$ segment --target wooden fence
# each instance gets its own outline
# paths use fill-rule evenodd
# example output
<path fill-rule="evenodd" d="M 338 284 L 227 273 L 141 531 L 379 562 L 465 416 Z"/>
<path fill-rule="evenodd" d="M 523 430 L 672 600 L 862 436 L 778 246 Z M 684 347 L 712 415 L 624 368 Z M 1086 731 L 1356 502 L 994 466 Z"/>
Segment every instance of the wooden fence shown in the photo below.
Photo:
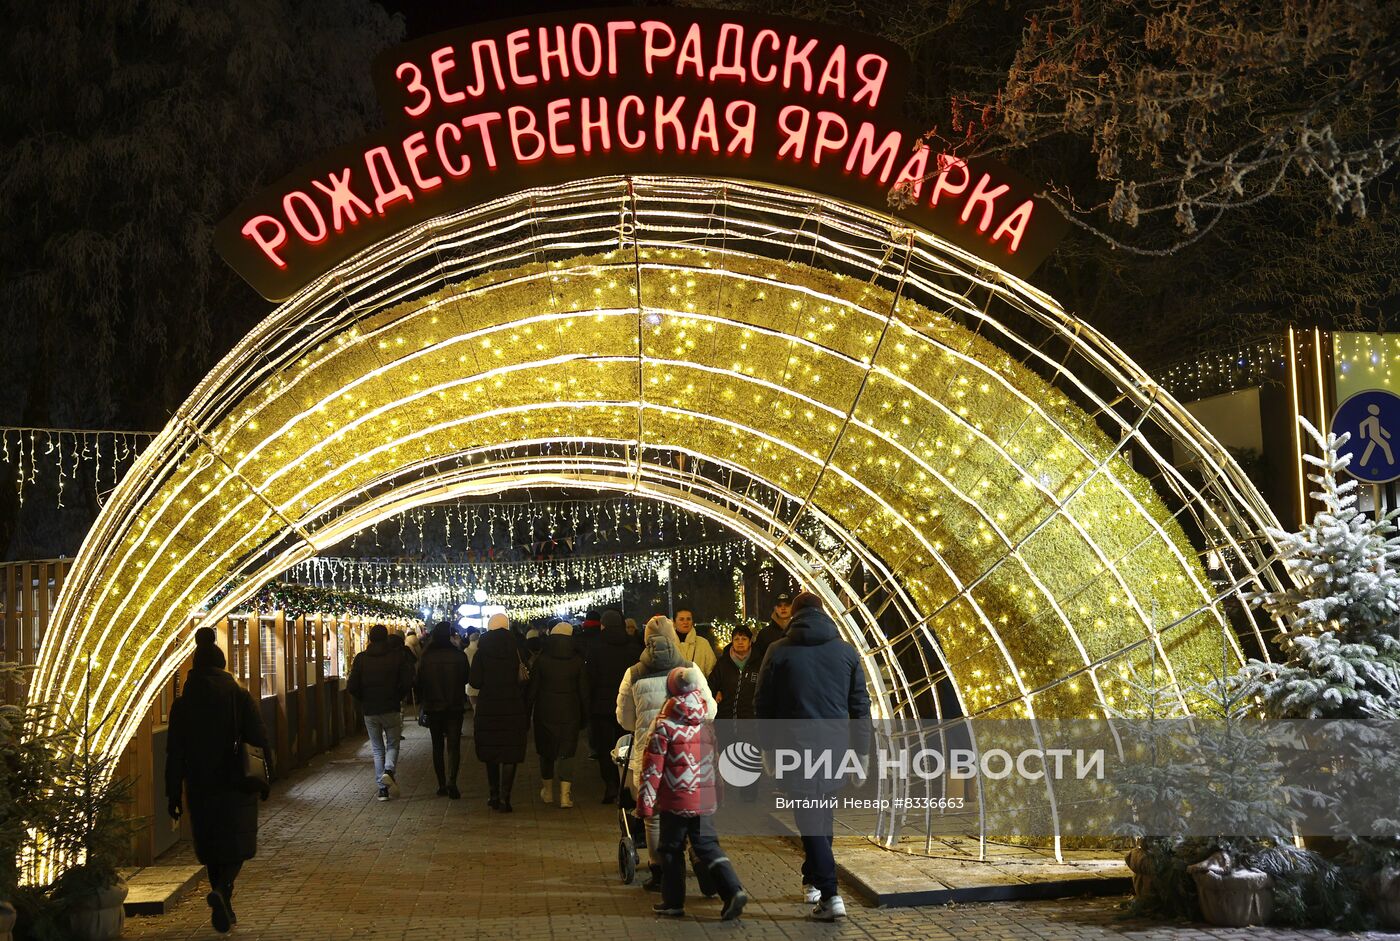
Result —
<path fill-rule="evenodd" d="M 315 615 L 289 619 L 281 611 L 253 611 L 234 614 L 212 625 L 227 656 L 229 672 L 258 700 L 273 746 L 275 776 L 282 776 L 349 737 L 364 735 L 358 712 L 344 689 L 352 658 L 365 647 L 369 627 L 387 620 Z M 146 866 L 188 832 L 167 817 L 164 779 L 166 731 L 169 713 L 190 664 L 184 663 L 159 692 L 122 757 L 118 771 L 135 781 L 132 813 L 148 821 L 134 844 L 132 863 Z M 68 560 L 0 563 L 0 659 L 33 664 L 48 631 L 50 614 L 70 564 Z M 4 701 L 13 702 L 18 691 L 7 687 Z"/>

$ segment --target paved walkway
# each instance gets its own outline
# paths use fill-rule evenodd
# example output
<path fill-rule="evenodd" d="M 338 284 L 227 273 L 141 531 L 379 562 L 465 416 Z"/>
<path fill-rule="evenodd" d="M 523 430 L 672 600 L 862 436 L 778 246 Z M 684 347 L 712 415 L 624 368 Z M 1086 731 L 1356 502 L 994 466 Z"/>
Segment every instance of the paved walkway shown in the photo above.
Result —
<path fill-rule="evenodd" d="M 403 798 L 383 804 L 374 800 L 366 743 L 346 743 L 279 784 L 263 811 L 259 857 L 245 867 L 235 895 L 241 922 L 232 936 L 250 941 L 345 939 L 388 941 L 456 941 L 460 939 L 588 941 L 607 939 L 911 939 L 1001 941 L 1024 938 L 1070 941 L 1128 938 L 1134 941 L 1192 941 L 1206 939 L 1336 938 L 1325 932 L 1246 931 L 1155 925 L 1122 919 L 1119 899 L 987 904 L 918 909 L 874 909 L 847 892 L 850 917 L 833 925 L 812 923 L 798 899 L 800 860 L 792 845 L 780 840 L 731 840 L 725 846 L 754 900 L 739 923 L 720 922 L 718 901 L 690 898 L 685 921 L 658 921 L 649 911 L 657 897 L 616 879 L 616 813 L 598 803 L 602 790 L 592 763 L 581 760 L 578 806 L 568 811 L 539 802 L 537 765 L 526 765 L 517 783 L 514 815 L 493 814 L 486 808 L 484 770 L 469 755 L 464 761 L 462 801 L 436 797 L 426 730 L 409 724 L 399 766 Z M 125 937 L 142 939 L 204 939 L 213 937 L 202 885 L 166 916 L 128 919 Z M 177 864 L 193 858 L 184 843 L 161 861 Z"/>

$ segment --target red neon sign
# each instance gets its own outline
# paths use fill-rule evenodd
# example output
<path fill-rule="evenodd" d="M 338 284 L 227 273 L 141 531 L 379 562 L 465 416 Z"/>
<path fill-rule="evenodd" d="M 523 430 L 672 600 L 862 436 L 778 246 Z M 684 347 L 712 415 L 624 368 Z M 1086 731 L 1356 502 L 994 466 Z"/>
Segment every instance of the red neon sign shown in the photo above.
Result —
<path fill-rule="evenodd" d="M 889 187 L 904 185 L 911 203 L 898 214 L 1019 275 L 1031 272 L 1064 233 L 1065 222 L 1016 173 L 989 161 L 968 162 L 923 148 L 898 114 L 908 64 L 895 46 L 796 21 L 695 10 L 612 10 L 509 22 L 446 33 L 390 51 L 376 65 L 375 78 L 389 127 L 321 159 L 251 199 L 219 226 L 216 243 L 227 260 L 266 297 L 280 301 L 355 252 L 423 220 L 526 188 L 590 176 L 633 173 L 733 177 L 800 187 L 888 212 Z"/>

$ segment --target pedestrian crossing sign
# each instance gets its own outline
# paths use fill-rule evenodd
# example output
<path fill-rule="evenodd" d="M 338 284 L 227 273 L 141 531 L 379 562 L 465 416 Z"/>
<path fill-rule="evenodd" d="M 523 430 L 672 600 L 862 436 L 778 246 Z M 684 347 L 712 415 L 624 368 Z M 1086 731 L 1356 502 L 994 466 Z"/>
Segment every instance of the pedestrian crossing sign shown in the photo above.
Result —
<path fill-rule="evenodd" d="M 1400 477 L 1400 395 L 1384 390 L 1366 390 L 1352 395 L 1337 408 L 1331 423 L 1331 430 L 1335 435 L 1350 434 L 1347 441 L 1338 452 L 1352 456 L 1347 471 L 1359 480 L 1374 484 L 1388 483 Z"/>

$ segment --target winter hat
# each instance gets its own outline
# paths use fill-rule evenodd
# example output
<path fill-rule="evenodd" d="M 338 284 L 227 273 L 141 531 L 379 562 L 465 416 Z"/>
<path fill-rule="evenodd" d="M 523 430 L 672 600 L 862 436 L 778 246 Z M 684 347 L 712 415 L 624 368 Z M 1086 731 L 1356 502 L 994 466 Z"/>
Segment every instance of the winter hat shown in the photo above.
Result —
<path fill-rule="evenodd" d="M 825 610 L 821 600 L 816 594 L 806 591 L 802 591 L 793 599 L 792 606 L 792 611 L 794 615 L 800 611 L 807 608 L 815 608 L 819 610 Z"/>
<path fill-rule="evenodd" d="M 498 613 L 491 616 L 488 622 L 488 630 L 506 629 L 510 627 L 510 622 L 508 617 L 503 613 Z"/>
<path fill-rule="evenodd" d="M 565 621 L 560 621 L 553 626 L 549 633 L 552 635 L 572 636 L 574 629 L 572 623 Z"/>
<path fill-rule="evenodd" d="M 684 695 L 698 689 L 697 672 L 688 666 L 677 666 L 670 671 L 667 678 L 667 694 L 672 697 Z"/>
<path fill-rule="evenodd" d="M 648 621 L 645 627 L 644 641 L 650 643 L 653 639 L 658 637 L 668 640 L 673 644 L 679 646 L 679 639 L 676 633 L 673 622 L 665 616 L 657 615 Z"/>
<path fill-rule="evenodd" d="M 222 669 L 227 665 L 225 655 L 215 642 L 215 634 L 212 628 L 200 628 L 196 633 L 196 646 L 192 663 L 195 670 Z"/>
<path fill-rule="evenodd" d="M 600 620 L 603 630 L 624 628 L 624 621 L 622 615 L 617 610 L 609 609 L 602 612 Z"/>
<path fill-rule="evenodd" d="M 752 639 L 753 634 L 751 628 L 746 625 L 738 625 L 732 630 L 731 639 L 734 637 L 743 636 Z"/>
<path fill-rule="evenodd" d="M 450 642 L 451 636 L 453 632 L 453 627 L 451 623 L 447 621 L 439 621 L 432 629 L 431 637 L 434 643 Z"/>
<path fill-rule="evenodd" d="M 369 643 L 373 644 L 386 642 L 388 638 L 388 630 L 386 626 L 382 624 L 376 624 L 371 627 L 368 635 Z"/>

